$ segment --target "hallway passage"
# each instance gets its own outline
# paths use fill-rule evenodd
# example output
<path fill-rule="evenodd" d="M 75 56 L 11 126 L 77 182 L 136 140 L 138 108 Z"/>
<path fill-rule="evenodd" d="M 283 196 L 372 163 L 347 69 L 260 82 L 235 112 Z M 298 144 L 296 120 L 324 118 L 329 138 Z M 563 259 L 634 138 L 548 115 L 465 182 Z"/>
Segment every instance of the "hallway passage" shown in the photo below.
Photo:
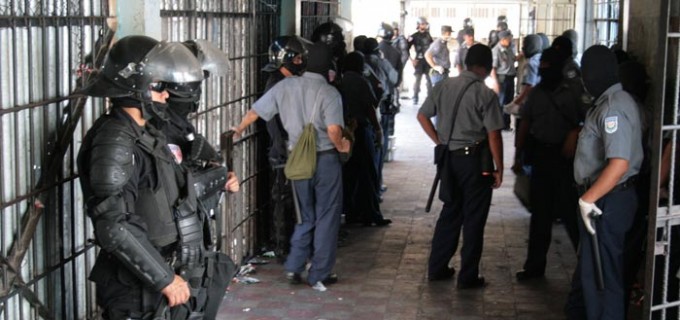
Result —
<path fill-rule="evenodd" d="M 442 204 L 437 199 L 430 213 L 423 212 L 435 171 L 432 161 L 433 144 L 422 131 L 416 119 L 417 108 L 406 101 L 396 119 L 396 154 L 394 160 L 385 166 L 385 182 L 388 187 L 382 206 L 383 214 L 394 221 L 389 227 L 350 227 L 345 229 L 349 234 L 344 246 L 339 248 L 336 269 L 340 282 L 329 286 L 327 292 L 318 292 L 305 285 L 291 285 L 285 280 L 283 267 L 273 257 L 268 264 L 257 266 L 257 272 L 251 275 L 262 282 L 254 284 L 232 283 L 222 305 L 218 319 L 348 319 L 357 320 L 493 319 L 563 319 L 563 306 L 569 290 L 571 274 L 576 264 L 575 255 L 563 227 L 555 223 L 545 279 L 518 284 L 513 275 L 522 267 L 525 258 L 530 215 L 513 194 L 514 175 L 508 168 L 512 165 L 514 132 L 503 132 L 504 143 L 505 173 L 502 187 L 494 191 L 491 209 L 486 229 L 481 271 L 489 284 L 483 289 L 461 290 L 455 289 L 455 281 L 428 282 L 426 273 L 431 237 Z M 458 270 L 461 263 L 457 252 L 452 265 Z"/>

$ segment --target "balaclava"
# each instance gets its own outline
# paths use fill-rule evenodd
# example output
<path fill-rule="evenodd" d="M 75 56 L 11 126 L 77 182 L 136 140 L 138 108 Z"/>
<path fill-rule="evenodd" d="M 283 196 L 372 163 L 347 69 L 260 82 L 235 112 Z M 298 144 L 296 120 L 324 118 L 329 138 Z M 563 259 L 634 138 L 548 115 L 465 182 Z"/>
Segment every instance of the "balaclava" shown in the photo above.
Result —
<path fill-rule="evenodd" d="M 582 77 L 586 90 L 596 99 L 604 93 L 611 86 L 619 82 L 618 67 L 614 53 L 606 47 L 602 45 L 594 45 L 585 51 L 582 58 Z"/>

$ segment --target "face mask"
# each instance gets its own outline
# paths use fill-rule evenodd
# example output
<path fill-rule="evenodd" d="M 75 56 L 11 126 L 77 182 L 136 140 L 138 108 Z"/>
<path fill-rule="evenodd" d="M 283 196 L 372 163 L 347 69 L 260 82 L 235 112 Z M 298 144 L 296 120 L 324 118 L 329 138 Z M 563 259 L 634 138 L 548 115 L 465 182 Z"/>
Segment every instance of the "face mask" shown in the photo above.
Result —
<path fill-rule="evenodd" d="M 143 102 L 143 119 L 149 120 L 153 118 L 156 120 L 164 121 L 168 121 L 168 117 L 165 111 L 167 107 L 167 103 L 152 102 Z"/>

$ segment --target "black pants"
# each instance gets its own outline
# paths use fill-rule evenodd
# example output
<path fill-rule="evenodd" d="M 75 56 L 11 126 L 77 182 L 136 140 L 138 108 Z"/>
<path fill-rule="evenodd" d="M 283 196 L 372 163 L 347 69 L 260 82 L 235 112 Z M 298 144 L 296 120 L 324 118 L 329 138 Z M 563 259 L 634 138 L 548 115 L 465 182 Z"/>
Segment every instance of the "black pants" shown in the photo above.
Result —
<path fill-rule="evenodd" d="M 484 231 L 492 196 L 492 178 L 481 174 L 480 160 L 478 155 L 456 155 L 451 151 L 447 160 L 440 168 L 441 175 L 440 198 L 444 204 L 434 231 L 428 269 L 429 274 L 438 274 L 447 268 L 450 261 L 457 249 L 461 228 L 463 233 L 463 245 L 461 251 L 461 267 L 458 276 L 458 282 L 471 282 L 476 280 L 479 274 L 479 263 L 482 255 Z"/>
<path fill-rule="evenodd" d="M 374 128 L 370 125 L 359 125 L 354 132 L 355 136 L 355 140 L 352 151 L 352 155 L 349 160 L 343 167 L 344 209 L 347 223 L 367 223 L 379 221 L 383 219 L 379 203 L 379 176 L 374 162 L 376 150 L 374 143 Z"/>
<path fill-rule="evenodd" d="M 425 76 L 427 82 L 427 86 L 426 84 L 428 95 L 431 91 L 432 87 L 432 83 L 429 74 L 430 67 L 424 59 L 420 59 L 416 64 L 415 68 L 415 80 L 414 87 L 413 98 L 418 99 L 419 94 L 420 90 L 421 82 L 422 77 Z"/>
<path fill-rule="evenodd" d="M 577 192 L 573 182 L 573 161 L 562 156 L 560 146 L 547 146 L 536 142 L 532 152 L 533 166 L 531 180 L 531 195 L 532 213 L 531 217 L 527 258 L 524 265 L 524 270 L 537 274 L 543 274 L 546 266 L 546 258 L 550 245 L 554 218 L 560 218 L 563 222 L 575 251 L 578 245 L 579 237 L 577 219 L 579 213 Z"/>
<path fill-rule="evenodd" d="M 505 105 L 513 101 L 514 97 L 515 85 L 515 75 L 498 75 L 499 93 L 499 100 L 501 108 Z M 503 116 L 505 124 L 505 129 L 510 128 L 510 115 L 503 112 Z"/>

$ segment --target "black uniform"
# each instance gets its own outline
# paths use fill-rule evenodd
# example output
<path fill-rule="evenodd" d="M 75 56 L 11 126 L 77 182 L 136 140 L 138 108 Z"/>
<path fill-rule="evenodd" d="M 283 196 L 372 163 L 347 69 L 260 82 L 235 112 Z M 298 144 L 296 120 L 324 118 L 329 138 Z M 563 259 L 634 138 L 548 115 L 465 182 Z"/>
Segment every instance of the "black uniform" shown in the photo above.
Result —
<path fill-rule="evenodd" d="M 415 59 L 416 63 L 414 67 L 415 71 L 415 80 L 413 96 L 414 102 L 417 103 L 421 81 L 423 74 L 426 78 L 428 95 L 433 87 L 429 75 L 430 66 L 425 59 L 424 55 L 427 50 L 433 41 L 433 39 L 428 31 L 421 32 L 419 31 L 411 35 L 409 39 L 409 49 L 413 46 L 415 46 L 416 55 Z"/>
<path fill-rule="evenodd" d="M 150 125 L 141 127 L 125 112 L 114 105 L 111 114 L 99 118 L 86 136 L 78 156 L 78 165 L 88 214 L 93 222 L 97 242 L 102 248 L 89 278 L 97 284 L 97 302 L 104 310 L 103 316 L 108 319 L 143 318 L 153 314 L 165 300 L 160 291 L 173 281 L 175 273 L 180 274 L 191 283 L 200 285 L 204 269 L 205 245 L 202 230 L 202 218 L 196 214 L 196 197 L 190 185 L 191 175 L 178 165 L 167 147 L 163 134 Z M 191 306 L 204 306 L 207 296 L 193 296 L 188 304 L 172 308 L 173 319 L 185 319 Z"/>

